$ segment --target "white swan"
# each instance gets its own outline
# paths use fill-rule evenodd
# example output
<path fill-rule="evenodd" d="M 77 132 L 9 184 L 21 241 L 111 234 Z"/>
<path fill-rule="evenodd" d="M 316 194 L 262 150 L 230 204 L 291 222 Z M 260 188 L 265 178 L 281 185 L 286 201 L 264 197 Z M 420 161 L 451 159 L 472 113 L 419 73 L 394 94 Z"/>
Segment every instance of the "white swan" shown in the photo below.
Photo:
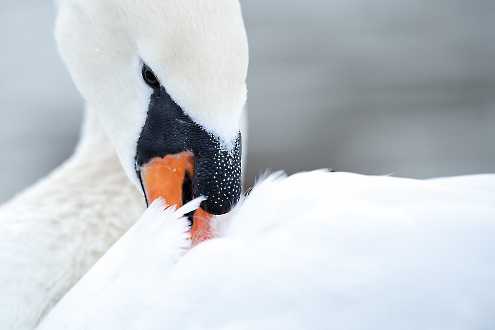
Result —
<path fill-rule="evenodd" d="M 237 0 L 169 0 L 165 1 L 61 0 L 57 34 L 61 50 L 74 79 L 89 105 L 89 119 L 96 115 L 117 151 L 128 177 L 144 189 L 149 202 L 160 197 L 177 204 L 205 194 L 209 199 L 190 203 L 177 211 L 165 211 L 157 200 L 132 230 L 88 274 L 43 322 L 42 329 L 249 329 L 253 328 L 324 329 L 331 327 L 350 329 L 394 328 L 411 329 L 426 327 L 468 329 L 490 327 L 494 294 L 490 288 L 494 283 L 492 238 L 494 233 L 493 176 L 466 178 L 436 182 L 316 172 L 300 174 L 287 179 L 272 177 L 259 184 L 248 198 L 230 216 L 220 217 L 212 228 L 207 215 L 228 212 L 240 196 L 240 134 L 246 97 L 247 43 Z M 35 298 L 44 301 L 9 308 L 47 309 L 117 235 L 94 241 L 98 252 L 84 254 L 84 268 L 71 270 L 71 279 L 53 277 L 54 271 L 39 277 L 38 283 L 57 283 L 57 294 L 35 291 Z M 182 217 L 199 206 L 194 218 L 193 238 L 197 243 L 215 233 L 219 237 L 184 254 L 190 245 L 187 220 Z M 63 251 L 66 241 L 78 239 L 79 230 L 74 230 L 63 241 L 64 231 L 39 246 L 50 245 L 45 251 Z M 20 326 L 34 324 L 29 313 L 17 314 Z M 62 253 L 67 257 L 81 254 L 86 246 Z M 18 240 L 12 239 L 4 253 L 15 251 Z M 108 226 L 94 226 L 100 235 Z M 46 254 L 28 260 L 47 260 Z M 122 229 L 127 223 L 114 216 Z M 84 157 L 92 159 L 98 148 Z M 121 192 L 104 194 L 110 199 Z M 32 269 L 39 270 L 41 265 L 33 263 Z M 98 171 L 107 168 L 104 161 Z M 56 268 L 64 264 L 53 261 Z"/>

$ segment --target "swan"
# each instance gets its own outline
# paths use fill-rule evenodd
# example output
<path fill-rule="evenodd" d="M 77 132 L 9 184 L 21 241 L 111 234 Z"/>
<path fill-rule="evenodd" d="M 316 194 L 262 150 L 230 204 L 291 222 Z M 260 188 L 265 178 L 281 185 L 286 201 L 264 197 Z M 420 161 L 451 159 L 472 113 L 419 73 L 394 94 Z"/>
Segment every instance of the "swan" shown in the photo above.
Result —
<path fill-rule="evenodd" d="M 100 249 L 83 257 L 86 263 L 68 279 L 44 275 L 43 282 L 64 284 L 55 294 L 35 295 L 46 304 L 37 320 L 47 313 L 39 329 L 242 329 L 261 328 L 315 329 L 434 328 L 463 329 L 489 328 L 493 325 L 494 281 L 493 253 L 495 177 L 491 175 L 427 181 L 316 171 L 291 176 L 273 175 L 261 181 L 246 198 L 241 197 L 243 157 L 248 49 L 239 1 L 233 0 L 130 1 L 60 0 L 56 32 L 61 54 L 88 105 L 89 137 L 98 131 L 110 141 L 108 150 L 100 150 L 99 141 L 87 156 L 87 160 L 115 152 L 129 180 L 141 191 L 150 206 L 136 223 L 57 304 L 58 298 L 119 235 L 93 241 Z M 58 234 L 66 240 L 77 239 L 78 231 Z M 48 251 L 57 251 L 64 247 L 54 238 Z M 63 255 L 80 256 L 86 248 L 82 243 L 78 250 Z M 119 222 L 119 233 L 132 223 L 114 219 Z M 85 180 L 105 179 L 106 171 Z M 118 189 L 104 195 L 111 199 L 121 193 Z M 105 231 L 107 223 L 91 229 Z M 105 161 L 99 170 L 109 170 Z M 12 252 L 13 242 L 3 253 Z"/>

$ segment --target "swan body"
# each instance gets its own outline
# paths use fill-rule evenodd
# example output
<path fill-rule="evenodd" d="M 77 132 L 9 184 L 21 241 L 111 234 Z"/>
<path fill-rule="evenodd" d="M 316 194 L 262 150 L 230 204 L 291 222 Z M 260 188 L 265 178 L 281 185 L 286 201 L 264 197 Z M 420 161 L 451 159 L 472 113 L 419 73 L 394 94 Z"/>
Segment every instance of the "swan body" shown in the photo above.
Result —
<path fill-rule="evenodd" d="M 84 329 L 329 329 L 487 329 L 495 327 L 495 273 L 493 239 L 495 232 L 495 175 L 488 175 L 426 181 L 319 171 L 298 174 L 287 178 L 277 173 L 261 181 L 230 215 L 216 218 L 216 238 L 189 250 L 188 225 L 183 215 L 199 205 L 197 201 L 180 210 L 165 209 L 162 203 L 156 201 L 140 220 L 57 306 L 41 326 L 41 330 Z"/>

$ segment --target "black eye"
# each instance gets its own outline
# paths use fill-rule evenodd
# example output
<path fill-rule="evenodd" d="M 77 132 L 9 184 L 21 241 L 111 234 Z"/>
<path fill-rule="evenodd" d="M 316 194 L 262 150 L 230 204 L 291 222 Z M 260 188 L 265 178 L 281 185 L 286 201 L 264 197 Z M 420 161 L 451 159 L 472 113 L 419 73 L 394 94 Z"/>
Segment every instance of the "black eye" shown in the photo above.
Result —
<path fill-rule="evenodd" d="M 142 72 L 142 76 L 144 80 L 151 88 L 156 89 L 160 87 L 160 83 L 159 81 L 151 69 L 145 64 L 143 64 Z"/>

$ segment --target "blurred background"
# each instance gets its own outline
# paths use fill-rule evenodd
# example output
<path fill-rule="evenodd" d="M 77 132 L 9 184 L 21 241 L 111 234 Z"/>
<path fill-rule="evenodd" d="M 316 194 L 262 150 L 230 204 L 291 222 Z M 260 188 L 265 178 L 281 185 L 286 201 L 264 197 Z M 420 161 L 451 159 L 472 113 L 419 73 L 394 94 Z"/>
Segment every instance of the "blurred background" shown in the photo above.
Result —
<path fill-rule="evenodd" d="M 276 0 L 242 0 L 250 40 L 251 60 L 249 83 L 249 107 L 250 125 L 248 175 L 250 179 L 268 169 L 284 169 L 290 172 L 320 168 L 421 178 L 495 171 L 495 64 L 495 0 L 310 0 L 298 1 Z M 0 0 L 0 165 L 0 203 L 48 173 L 70 155 L 77 141 L 83 104 L 58 56 L 53 38 L 54 7 L 51 1 L 27 0 Z"/>

